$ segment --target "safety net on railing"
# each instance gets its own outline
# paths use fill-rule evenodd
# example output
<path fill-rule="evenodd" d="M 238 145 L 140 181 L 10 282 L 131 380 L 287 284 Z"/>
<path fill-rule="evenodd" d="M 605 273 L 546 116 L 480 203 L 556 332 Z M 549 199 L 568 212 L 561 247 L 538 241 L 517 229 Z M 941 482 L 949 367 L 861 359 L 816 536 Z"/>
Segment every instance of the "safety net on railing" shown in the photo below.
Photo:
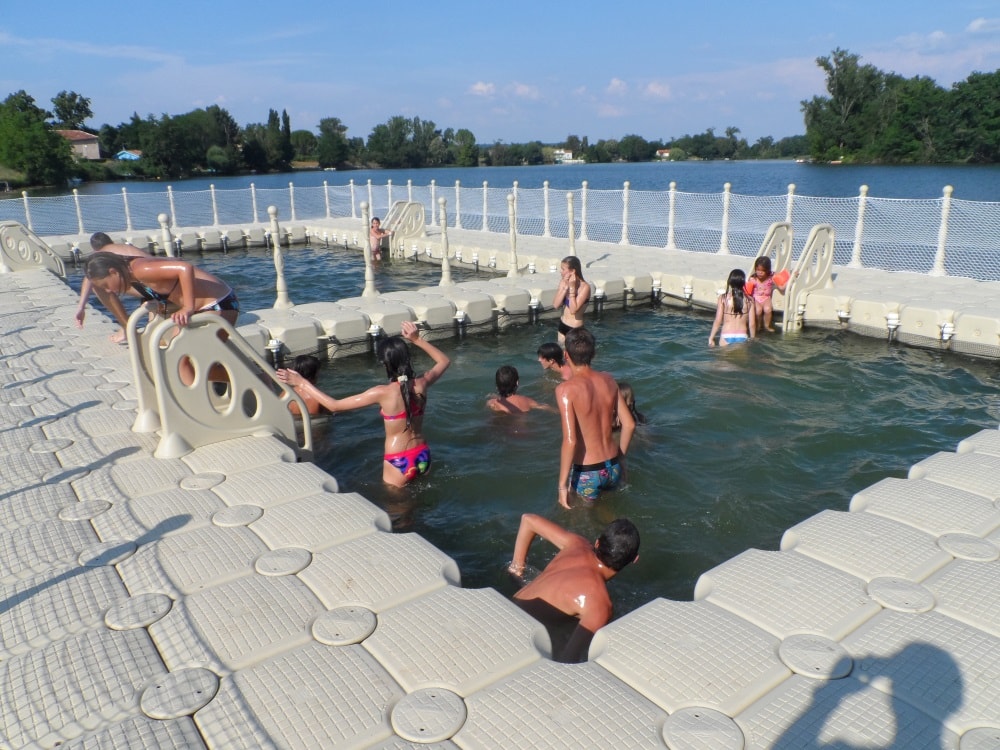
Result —
<path fill-rule="evenodd" d="M 14 197 L 0 200 L 0 220 L 17 220 L 42 235 L 88 234 L 96 231 L 156 234 L 159 214 L 168 214 L 173 228 L 268 223 L 267 207 L 276 205 L 280 222 L 361 217 L 361 203 L 369 203 L 369 215 L 384 217 L 395 200 L 417 201 L 423 205 L 428 228 L 440 226 L 439 198 L 445 200 L 449 228 L 508 234 L 510 230 L 508 197 L 514 195 L 518 234 L 567 238 L 571 192 L 575 239 L 586 241 L 679 249 L 754 257 L 771 223 L 788 219 L 793 223 L 795 252 L 800 252 L 813 225 L 832 224 L 836 235 L 834 263 L 895 271 L 940 272 L 984 280 L 1000 280 L 1000 232 L 1000 203 L 953 200 L 949 195 L 936 199 L 896 199 L 867 197 L 833 198 L 795 195 L 755 196 L 728 193 L 695 193 L 664 191 L 529 188 L 484 185 L 390 183 L 379 185 L 369 182 L 336 186 L 222 190 L 139 192 L 104 195 L 75 194 L 53 197 Z"/>

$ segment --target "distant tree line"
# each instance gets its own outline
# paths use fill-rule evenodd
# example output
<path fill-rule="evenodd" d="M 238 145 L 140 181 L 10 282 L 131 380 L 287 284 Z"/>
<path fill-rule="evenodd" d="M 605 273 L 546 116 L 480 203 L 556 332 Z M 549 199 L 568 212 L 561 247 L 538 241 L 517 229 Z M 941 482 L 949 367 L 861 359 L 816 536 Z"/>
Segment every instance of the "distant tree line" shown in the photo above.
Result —
<path fill-rule="evenodd" d="M 817 96 L 802 103 L 810 154 L 815 160 L 866 163 L 1000 163 L 1000 70 L 989 73 L 976 72 L 947 89 L 940 87 L 930 78 L 919 76 L 907 79 L 894 73 L 886 73 L 869 64 L 862 64 L 859 56 L 838 48 L 831 55 L 817 58 L 816 63 L 825 71 L 827 96 Z"/>
<path fill-rule="evenodd" d="M 396 116 L 374 127 L 366 139 L 348 136 L 348 127 L 337 117 L 322 118 L 315 130 L 293 129 L 287 111 L 269 110 L 266 122 L 239 126 L 225 108 L 214 105 L 178 115 L 133 115 L 127 122 L 90 129 L 84 124 L 92 115 L 89 98 L 64 90 L 52 99 L 52 112 L 39 107 L 26 91 L 13 92 L 0 105 L 0 178 L 15 184 L 61 184 L 69 177 L 112 179 L 128 176 L 174 179 L 200 173 L 232 174 L 291 170 L 296 162 L 326 168 L 413 168 L 447 166 L 516 166 L 552 163 L 558 147 L 589 163 L 651 161 L 659 151 L 669 151 L 668 159 L 763 159 L 808 156 L 816 160 L 876 163 L 1000 162 L 1000 71 L 974 74 L 946 90 L 924 76 L 907 79 L 860 62 L 860 57 L 839 48 L 816 62 L 826 73 L 827 95 L 801 102 L 806 134 L 777 140 L 767 135 L 750 145 L 735 126 L 659 141 L 632 134 L 591 143 L 587 136 L 570 135 L 560 144 L 539 142 L 478 144 L 470 129 L 439 128 L 433 121 Z M 95 163 L 74 160 L 69 143 L 54 131 L 59 129 L 78 129 L 97 134 L 105 162 Z M 141 152 L 139 161 L 114 161 L 113 156 L 125 149 Z"/>

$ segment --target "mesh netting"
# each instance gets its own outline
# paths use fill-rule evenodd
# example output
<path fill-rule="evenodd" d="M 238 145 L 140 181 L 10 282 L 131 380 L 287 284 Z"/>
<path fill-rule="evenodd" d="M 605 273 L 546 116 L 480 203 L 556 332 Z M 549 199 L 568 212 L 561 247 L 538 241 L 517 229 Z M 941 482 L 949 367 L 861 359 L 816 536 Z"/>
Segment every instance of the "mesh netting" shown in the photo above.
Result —
<path fill-rule="evenodd" d="M 772 222 L 790 220 L 795 230 L 794 248 L 800 253 L 813 225 L 832 224 L 836 236 L 834 263 L 886 270 L 925 273 L 934 270 L 981 280 L 1000 280 L 1000 233 L 1000 203 L 952 200 L 949 194 L 939 199 L 833 198 L 794 195 L 754 196 L 727 193 L 688 193 L 675 191 L 599 190 L 580 188 L 571 192 L 576 239 L 754 257 Z M 16 197 L 0 200 L 0 220 L 17 220 L 42 235 L 87 234 L 93 232 L 152 232 L 159 228 L 157 216 L 167 213 L 174 228 L 269 222 L 267 206 L 276 205 L 281 222 L 361 216 L 361 202 L 369 202 L 371 216 L 385 216 L 394 200 L 410 200 L 424 204 L 426 224 L 436 226 L 440 220 L 438 198 L 446 199 L 448 227 L 507 234 L 509 230 L 508 196 L 514 195 L 519 234 L 567 238 L 569 225 L 567 190 L 432 183 L 421 187 L 408 183 L 379 185 L 367 183 L 322 187 L 146 192 L 28 198 Z"/>

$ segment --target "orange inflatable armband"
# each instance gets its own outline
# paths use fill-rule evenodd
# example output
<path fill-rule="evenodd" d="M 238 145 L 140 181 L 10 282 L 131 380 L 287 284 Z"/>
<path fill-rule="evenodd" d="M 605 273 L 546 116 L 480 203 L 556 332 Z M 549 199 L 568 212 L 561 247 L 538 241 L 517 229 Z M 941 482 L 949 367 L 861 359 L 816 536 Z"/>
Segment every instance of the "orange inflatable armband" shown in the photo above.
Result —
<path fill-rule="evenodd" d="M 773 279 L 776 286 L 780 289 L 784 289 L 788 282 L 791 275 L 789 271 L 786 269 L 774 274 Z"/>

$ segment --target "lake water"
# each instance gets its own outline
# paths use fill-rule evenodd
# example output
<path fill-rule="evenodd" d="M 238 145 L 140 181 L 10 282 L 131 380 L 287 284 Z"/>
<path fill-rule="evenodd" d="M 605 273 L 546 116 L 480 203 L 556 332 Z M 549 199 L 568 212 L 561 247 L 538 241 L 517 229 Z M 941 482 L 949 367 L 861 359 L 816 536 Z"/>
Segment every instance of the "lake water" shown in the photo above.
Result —
<path fill-rule="evenodd" d="M 868 185 L 870 196 L 890 198 L 940 198 L 945 185 L 954 186 L 956 199 L 1000 202 L 1000 166 L 866 166 L 799 164 L 792 161 L 693 161 L 664 163 L 552 165 L 526 167 L 450 168 L 411 170 L 363 170 L 339 172 L 305 171 L 287 174 L 202 178 L 171 183 L 175 190 L 207 190 L 213 183 L 219 190 L 247 188 L 252 181 L 258 188 L 284 188 L 291 181 L 298 187 L 347 184 L 352 178 L 356 184 L 365 184 L 369 179 L 381 186 L 391 179 L 394 185 L 405 185 L 408 179 L 415 185 L 428 185 L 433 178 L 438 185 L 453 186 L 458 179 L 464 187 L 480 187 L 485 180 L 493 187 L 509 187 L 516 180 L 523 188 L 540 188 L 546 179 L 554 190 L 577 189 L 585 179 L 592 190 L 618 190 L 629 180 L 631 189 L 645 191 L 666 191 L 673 180 L 680 191 L 696 193 L 720 193 L 728 181 L 734 193 L 749 195 L 782 195 L 793 182 L 799 195 L 835 197 L 857 196 L 861 185 Z M 96 183 L 83 185 L 78 189 L 83 194 L 120 193 L 123 186 L 130 192 L 163 191 L 166 183 L 151 181 L 130 181 L 119 183 Z"/>
<path fill-rule="evenodd" d="M 500 364 L 512 364 L 520 371 L 521 393 L 552 403 L 557 380 L 543 375 L 534 355 L 539 344 L 556 338 L 554 321 L 438 342 L 454 365 L 431 391 L 425 425 L 434 460 L 432 474 L 399 492 L 381 483 L 383 427 L 375 408 L 337 415 L 317 442 L 317 463 L 337 478 L 343 491 L 356 491 L 388 510 L 397 530 L 418 532 L 459 562 L 466 587 L 493 586 L 509 596 L 515 589 L 505 572 L 522 512 L 537 512 L 591 538 L 614 517 L 632 517 L 642 533 L 641 559 L 611 583 L 618 616 L 658 597 L 689 599 L 699 574 L 750 547 L 776 549 L 784 529 L 824 509 L 846 510 L 852 494 L 886 477 L 904 477 L 910 465 L 935 452 L 953 450 L 958 441 L 1000 422 L 1000 373 L 995 363 L 895 345 L 845 332 L 807 329 L 799 335 L 769 336 L 751 346 L 707 349 L 710 317 L 692 312 L 653 308 L 610 312 L 588 321 L 600 345 L 595 366 L 631 383 L 648 424 L 639 428 L 629 455 L 630 482 L 623 490 L 605 495 L 593 508 L 561 509 L 555 499 L 561 429 L 555 414 L 536 413 L 514 418 L 494 415 L 484 406 Z M 289 250 L 285 261 L 291 299 L 298 303 L 357 296 L 364 284 L 361 256 L 338 249 Z M 247 310 L 273 304 L 273 272 L 266 254 L 245 252 L 193 259 L 234 284 Z M 384 381 L 384 369 L 369 355 L 339 359 L 325 366 L 319 385 L 339 398 Z M 382 291 L 437 284 L 440 270 L 427 264 L 398 263 L 381 266 L 375 282 Z M 541 567 L 554 550 L 538 543 L 528 561 Z M 430 361 L 415 351 L 415 368 L 420 372 Z M 469 271 L 455 271 L 456 281 L 471 277 Z"/>

